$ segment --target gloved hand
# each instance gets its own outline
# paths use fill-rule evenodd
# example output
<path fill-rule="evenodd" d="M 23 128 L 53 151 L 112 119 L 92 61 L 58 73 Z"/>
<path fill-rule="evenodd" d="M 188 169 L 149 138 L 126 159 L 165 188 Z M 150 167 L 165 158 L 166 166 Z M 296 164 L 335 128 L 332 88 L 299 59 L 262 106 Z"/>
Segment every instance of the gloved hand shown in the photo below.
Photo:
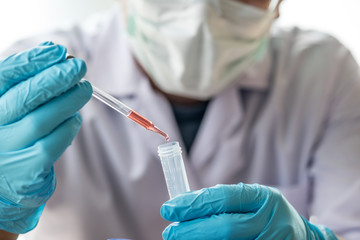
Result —
<path fill-rule="evenodd" d="M 177 222 L 169 225 L 163 232 L 163 238 L 167 240 L 174 239 L 178 240 L 205 239 L 274 239 L 278 240 L 285 239 L 297 239 L 301 240 L 310 239 L 337 239 L 333 233 L 328 229 L 322 226 L 316 226 L 310 223 L 298 213 L 278 190 L 269 187 L 258 185 L 248 185 L 239 183 L 238 185 L 218 185 L 214 187 L 182 194 L 164 203 L 161 209 L 161 213 L 162 217 L 169 221 Z"/>
<path fill-rule="evenodd" d="M 77 111 L 91 98 L 92 90 L 91 86 L 88 82 L 78 83 L 86 71 L 85 63 L 78 59 L 65 60 L 67 48 L 47 42 L 30 50 L 14 55 L 0 61 L 0 229 L 15 233 L 25 233 L 35 227 L 42 212 L 45 203 L 55 190 L 56 180 L 54 173 L 53 164 L 71 143 L 81 126 L 81 118 Z"/>

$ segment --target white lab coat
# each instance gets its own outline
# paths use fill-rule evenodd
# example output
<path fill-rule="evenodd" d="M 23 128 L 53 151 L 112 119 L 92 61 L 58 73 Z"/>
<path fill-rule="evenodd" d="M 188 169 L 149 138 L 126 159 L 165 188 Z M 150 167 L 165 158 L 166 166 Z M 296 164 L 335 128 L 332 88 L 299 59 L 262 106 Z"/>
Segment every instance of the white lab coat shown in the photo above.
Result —
<path fill-rule="evenodd" d="M 360 239 L 360 75 L 358 66 L 347 49 L 334 39 L 324 34 L 294 28 L 285 30 L 274 30 L 266 58 L 240 77 L 234 86 L 222 92 L 210 102 L 190 153 L 183 155 L 191 189 L 194 190 L 219 184 L 258 183 L 277 187 L 301 214 L 327 226 L 337 233 L 351 239 Z M 55 166 L 58 182 L 56 191 L 48 203 L 36 229 L 28 235 L 38 240 L 48 239 L 57 240 L 98 240 L 113 237 L 137 239 L 161 239 L 161 232 L 169 223 L 162 219 L 159 213 L 160 205 L 169 198 L 157 152 L 157 146 L 163 143 L 163 138 L 137 125 L 93 98 L 82 110 L 83 126 L 78 136 Z M 88 67 L 87 79 L 100 88 L 115 96 L 152 121 L 182 145 L 182 140 L 169 104 L 166 99 L 151 88 L 148 81 L 135 66 L 127 44 L 120 15 L 117 10 L 102 19 L 70 30 L 21 42 L 19 46 L 30 46 L 42 40 L 50 40 L 67 45 L 71 54 L 85 59 Z"/>

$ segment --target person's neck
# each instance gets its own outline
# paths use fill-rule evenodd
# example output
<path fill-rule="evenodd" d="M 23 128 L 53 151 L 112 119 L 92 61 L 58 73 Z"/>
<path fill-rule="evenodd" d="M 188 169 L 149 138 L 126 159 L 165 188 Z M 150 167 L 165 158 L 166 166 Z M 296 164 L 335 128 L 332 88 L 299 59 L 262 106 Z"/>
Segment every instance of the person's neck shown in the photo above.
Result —
<path fill-rule="evenodd" d="M 188 106 L 194 105 L 205 102 L 203 101 L 184 97 L 171 94 L 165 92 L 160 89 L 154 82 L 151 77 L 145 70 L 141 65 L 136 59 L 134 59 L 136 63 L 136 64 L 140 70 L 149 80 L 151 85 L 154 90 L 160 93 L 166 97 L 171 104 L 175 105 L 179 105 Z"/>

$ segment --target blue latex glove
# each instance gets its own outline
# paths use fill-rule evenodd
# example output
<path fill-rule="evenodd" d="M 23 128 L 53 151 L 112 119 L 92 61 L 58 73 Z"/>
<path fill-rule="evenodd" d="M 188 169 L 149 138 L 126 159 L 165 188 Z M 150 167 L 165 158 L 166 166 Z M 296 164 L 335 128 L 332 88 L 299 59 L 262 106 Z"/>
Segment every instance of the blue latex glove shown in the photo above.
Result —
<path fill-rule="evenodd" d="M 0 229 L 15 233 L 25 233 L 35 227 L 42 212 L 45 203 L 55 190 L 56 180 L 54 173 L 53 164 L 71 143 L 81 126 L 81 118 L 77 111 L 91 98 L 92 88 L 88 82 L 79 83 L 86 71 L 85 63 L 78 59 L 65 60 L 67 48 L 47 42 L 37 47 L 10 57 L 0 61 Z"/>
<path fill-rule="evenodd" d="M 197 191 L 182 194 L 165 203 L 161 208 L 161 214 L 166 220 L 177 222 L 169 225 L 163 232 L 163 238 L 167 240 L 172 239 L 180 240 L 203 239 L 280 239 L 297 239 L 301 240 L 310 239 L 337 239 L 333 233 L 328 229 L 322 226 L 316 226 L 310 223 L 297 212 L 278 190 L 269 187 L 258 185 L 248 185 L 239 183 L 238 185 L 218 185 L 214 187 Z"/>

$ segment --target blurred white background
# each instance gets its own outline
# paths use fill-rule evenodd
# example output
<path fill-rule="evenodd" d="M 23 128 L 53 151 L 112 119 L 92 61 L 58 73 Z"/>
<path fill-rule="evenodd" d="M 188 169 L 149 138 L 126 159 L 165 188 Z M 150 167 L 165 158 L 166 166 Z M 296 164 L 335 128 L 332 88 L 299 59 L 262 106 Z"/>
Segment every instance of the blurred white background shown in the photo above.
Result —
<path fill-rule="evenodd" d="M 114 5 L 114 0 L 0 0 L 0 50 L 5 48 L 14 41 L 21 38 L 33 35 L 56 28 L 65 28 L 84 20 L 93 14 L 105 11 Z M 360 64 L 360 14 L 358 13 L 360 9 L 360 0 L 285 0 L 281 13 L 282 15 L 278 23 L 285 26 L 290 25 L 297 25 L 304 28 L 313 29 L 318 29 L 330 33 L 338 38 L 349 48 L 350 48 Z"/>
<path fill-rule="evenodd" d="M 115 0 L 13 0 L 9 1 L 3 0 L 0 3 L 0 28 L 1 32 L 0 43 L 0 50 L 4 48 L 17 39 L 53 29 L 56 28 L 65 28 L 87 18 L 92 14 L 102 12 L 110 8 L 114 5 Z M 310 29 L 318 29 L 330 33 L 338 38 L 349 48 L 350 48 L 360 64 L 360 14 L 357 13 L 360 9 L 360 0 L 285 0 L 282 9 L 282 15 L 278 23 L 281 25 L 296 25 Z"/>

